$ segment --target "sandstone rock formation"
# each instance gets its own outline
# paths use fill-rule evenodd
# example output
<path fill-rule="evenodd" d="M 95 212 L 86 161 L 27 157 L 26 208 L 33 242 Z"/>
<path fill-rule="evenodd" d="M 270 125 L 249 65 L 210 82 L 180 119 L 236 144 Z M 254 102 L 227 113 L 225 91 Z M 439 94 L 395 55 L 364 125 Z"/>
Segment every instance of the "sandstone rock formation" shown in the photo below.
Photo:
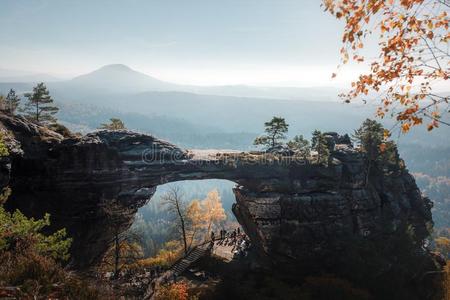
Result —
<path fill-rule="evenodd" d="M 379 168 L 372 171 L 367 182 L 364 155 L 349 148 L 333 152 L 328 166 L 269 155 L 263 158 L 245 153 L 211 153 L 205 158 L 148 135 L 125 131 L 99 131 L 80 137 L 72 136 L 64 137 L 57 133 L 29 122 L 22 118 L 0 114 L 0 125 L 12 154 L 2 162 L 2 186 L 9 185 L 13 193 L 7 204 L 10 209 L 18 208 L 28 215 L 39 216 L 46 212 L 50 213 L 54 228 L 65 227 L 74 239 L 72 250 L 73 266 L 84 269 L 98 262 L 116 232 L 121 232 L 130 226 L 137 209 L 149 201 L 159 184 L 179 180 L 215 178 L 232 180 L 238 184 L 235 189 L 236 201 L 233 211 L 262 258 L 273 266 L 306 266 L 322 271 L 345 270 L 345 266 L 362 263 L 372 255 L 377 258 L 371 274 L 378 276 L 391 271 L 406 251 L 423 264 L 422 269 L 433 268 L 430 256 L 423 246 L 432 226 L 431 202 L 422 196 L 413 178 L 405 168 Z M 397 240 L 407 241 L 407 250 L 394 246 Z M 415 273 L 417 268 L 411 268 L 411 276 Z"/>

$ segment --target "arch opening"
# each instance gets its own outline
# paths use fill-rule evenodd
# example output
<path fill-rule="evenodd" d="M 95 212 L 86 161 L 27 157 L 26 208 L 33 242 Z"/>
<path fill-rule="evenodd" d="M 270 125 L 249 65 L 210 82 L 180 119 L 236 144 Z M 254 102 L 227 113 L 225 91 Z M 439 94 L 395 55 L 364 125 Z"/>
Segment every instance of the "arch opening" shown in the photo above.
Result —
<path fill-rule="evenodd" d="M 196 247 L 204 244 L 214 238 L 215 242 L 211 250 L 213 254 L 220 257 L 226 261 L 231 261 L 235 259 L 245 257 L 250 245 L 250 239 L 245 233 L 233 212 L 233 206 L 237 202 L 233 189 L 239 185 L 234 181 L 222 179 L 201 179 L 193 180 L 186 180 L 176 181 L 158 185 L 155 192 L 147 204 L 139 208 L 132 224 L 124 234 L 129 236 L 138 235 L 140 259 L 144 266 L 158 263 L 167 266 L 173 263 L 175 257 L 182 255 L 185 249 L 187 253 Z M 168 203 L 167 197 L 176 189 L 178 193 L 180 203 L 181 217 L 172 204 Z M 180 223 L 182 217 L 184 223 L 182 229 Z"/>

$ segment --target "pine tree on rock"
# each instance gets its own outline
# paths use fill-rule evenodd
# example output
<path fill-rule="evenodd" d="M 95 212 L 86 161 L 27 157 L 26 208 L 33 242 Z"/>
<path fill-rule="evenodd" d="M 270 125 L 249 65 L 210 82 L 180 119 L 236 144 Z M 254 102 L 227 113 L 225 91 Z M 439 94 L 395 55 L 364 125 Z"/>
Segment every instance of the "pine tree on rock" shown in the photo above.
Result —
<path fill-rule="evenodd" d="M 32 93 L 26 93 L 24 96 L 28 98 L 28 102 L 25 105 L 24 111 L 27 118 L 38 123 L 52 123 L 56 122 L 56 118 L 53 116 L 60 110 L 55 106 L 53 106 L 53 100 L 50 95 L 48 90 L 44 83 L 40 83 L 34 87 Z"/>
<path fill-rule="evenodd" d="M 311 149 L 317 152 L 317 163 L 320 164 L 327 164 L 330 153 L 330 152 L 327 140 L 325 136 L 321 131 L 317 130 L 315 130 L 312 134 L 312 140 L 311 145 L 312 143 Z"/>
<path fill-rule="evenodd" d="M 368 183 L 370 174 L 374 165 L 380 163 L 386 166 L 391 165 L 399 168 L 402 162 L 399 156 L 396 144 L 392 141 L 387 141 L 384 127 L 378 122 L 367 118 L 360 127 L 353 135 L 353 139 L 360 145 L 360 151 L 365 153 L 367 166 L 366 175 L 366 184 Z"/>
<path fill-rule="evenodd" d="M 0 94 L 0 110 L 5 110 L 6 108 L 6 98 L 4 96 Z"/>
<path fill-rule="evenodd" d="M 353 137 L 360 146 L 362 151 L 365 152 L 369 161 L 375 161 L 378 157 L 381 151 L 380 147 L 384 141 L 384 129 L 382 125 L 378 122 L 370 119 L 366 119 L 360 127 L 359 129 L 355 130 Z"/>
<path fill-rule="evenodd" d="M 273 147 L 281 145 L 281 140 L 286 139 L 286 134 L 288 131 L 289 124 L 287 124 L 284 118 L 278 117 L 273 117 L 271 121 L 265 123 L 265 129 L 266 135 L 258 137 L 254 140 L 254 145 L 263 145 L 267 147 Z"/>
<path fill-rule="evenodd" d="M 122 130 L 126 129 L 124 122 L 118 118 L 111 118 L 110 121 L 110 123 L 104 123 L 100 125 L 99 129 L 116 130 Z"/>
<path fill-rule="evenodd" d="M 295 152 L 299 155 L 304 159 L 306 159 L 310 154 L 310 148 L 309 141 L 304 138 L 303 135 L 296 135 L 292 140 L 287 143 L 287 147 Z"/>
<path fill-rule="evenodd" d="M 18 107 L 20 102 L 20 98 L 13 89 L 10 89 L 10 90 L 5 100 L 5 110 L 11 114 L 14 114 Z"/>

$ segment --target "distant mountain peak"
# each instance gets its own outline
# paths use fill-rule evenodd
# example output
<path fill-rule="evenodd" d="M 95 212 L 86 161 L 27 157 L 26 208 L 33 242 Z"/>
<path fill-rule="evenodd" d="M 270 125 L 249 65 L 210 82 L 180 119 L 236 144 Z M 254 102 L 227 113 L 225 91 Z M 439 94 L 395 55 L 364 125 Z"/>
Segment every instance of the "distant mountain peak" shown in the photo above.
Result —
<path fill-rule="evenodd" d="M 104 66 L 89 73 L 81 75 L 72 79 L 69 83 L 74 84 L 78 84 L 77 88 L 82 87 L 104 91 L 115 92 L 133 92 L 135 93 L 149 91 L 158 91 L 173 90 L 177 88 L 177 86 L 173 84 L 159 80 L 141 72 L 134 70 L 128 66 L 123 64 L 112 64 Z"/>
<path fill-rule="evenodd" d="M 128 66 L 123 64 L 108 64 L 110 65 L 106 65 L 98 69 L 97 71 L 103 70 L 104 71 L 132 71 L 136 72 L 136 71 L 132 69 Z"/>

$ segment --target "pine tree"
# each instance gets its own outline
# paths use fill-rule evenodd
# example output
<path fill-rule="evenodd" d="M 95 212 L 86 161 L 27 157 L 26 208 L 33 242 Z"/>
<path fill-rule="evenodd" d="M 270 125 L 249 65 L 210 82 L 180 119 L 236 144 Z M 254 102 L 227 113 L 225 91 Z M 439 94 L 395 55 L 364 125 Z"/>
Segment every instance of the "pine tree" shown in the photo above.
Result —
<path fill-rule="evenodd" d="M 278 117 L 273 117 L 271 121 L 265 123 L 265 129 L 266 135 L 258 137 L 254 140 L 254 145 L 263 145 L 269 147 L 273 147 L 281 145 L 281 140 L 286 139 L 286 134 L 289 126 L 286 122 L 284 118 Z"/>
<path fill-rule="evenodd" d="M 360 145 L 360 149 L 366 156 L 366 162 L 367 166 L 366 171 L 366 185 L 368 184 L 370 175 L 372 168 L 376 161 L 380 156 L 380 152 L 385 151 L 384 136 L 384 129 L 382 125 L 378 122 L 370 119 L 366 119 L 360 127 L 361 128 L 357 129 L 353 135 L 353 139 Z"/>
<path fill-rule="evenodd" d="M 384 129 L 382 125 L 378 122 L 370 119 L 366 119 L 363 123 L 359 129 L 357 129 L 353 135 L 353 139 L 360 145 L 362 151 L 365 152 L 369 161 L 375 161 L 379 155 L 380 151 L 380 147 L 384 141 Z"/>
<path fill-rule="evenodd" d="M 10 89 L 10 90 L 5 100 L 5 110 L 11 114 L 14 114 L 19 105 L 20 101 L 20 98 L 13 89 Z"/>
<path fill-rule="evenodd" d="M 299 154 L 302 158 L 306 159 L 310 154 L 310 150 L 309 141 L 305 139 L 304 139 L 303 135 L 296 135 L 292 140 L 287 143 L 288 148 L 294 151 Z"/>
<path fill-rule="evenodd" d="M 49 123 L 56 122 L 56 118 L 54 116 L 59 110 L 56 106 L 52 106 L 53 100 L 50 95 L 48 90 L 44 84 L 45 83 L 40 83 L 34 87 L 32 93 L 26 93 L 24 96 L 28 98 L 28 102 L 25 105 L 24 112 L 26 113 L 26 117 L 38 123 Z"/>
<path fill-rule="evenodd" d="M 327 164 L 330 153 L 328 143 L 326 138 L 322 132 L 318 130 L 315 130 L 312 134 L 312 140 L 311 145 L 312 143 L 311 149 L 317 152 L 317 163 L 322 164 Z"/>
<path fill-rule="evenodd" d="M 109 124 L 104 123 L 100 125 L 99 129 L 115 130 L 119 130 L 126 129 L 125 125 L 122 120 L 121 120 L 117 118 L 111 118 Z"/>
<path fill-rule="evenodd" d="M 5 110 L 6 108 L 6 98 L 4 96 L 0 94 L 0 110 Z"/>
<path fill-rule="evenodd" d="M 366 156 L 367 167 L 366 174 L 366 183 L 368 182 L 370 173 L 372 168 L 376 163 L 380 163 L 385 166 L 390 165 L 396 168 L 401 167 L 402 161 L 399 156 L 396 144 L 392 141 L 386 141 L 384 132 L 385 130 L 381 123 L 367 118 L 360 127 L 353 135 L 353 139 L 360 145 L 360 149 Z"/>

